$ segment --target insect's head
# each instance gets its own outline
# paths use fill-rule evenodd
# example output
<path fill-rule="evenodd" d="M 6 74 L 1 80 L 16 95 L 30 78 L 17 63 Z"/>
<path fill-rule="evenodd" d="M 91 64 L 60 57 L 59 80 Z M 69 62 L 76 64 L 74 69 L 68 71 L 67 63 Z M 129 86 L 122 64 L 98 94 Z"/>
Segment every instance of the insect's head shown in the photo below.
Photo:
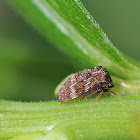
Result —
<path fill-rule="evenodd" d="M 102 86 L 100 87 L 105 88 L 110 88 L 114 87 L 113 82 L 111 81 L 105 81 L 107 82 L 102 82 Z"/>
<path fill-rule="evenodd" d="M 108 87 L 110 88 L 114 87 L 112 80 L 108 83 Z"/>
<path fill-rule="evenodd" d="M 101 78 L 103 78 L 102 84 L 102 88 L 110 88 L 114 87 L 112 80 L 108 72 L 104 75 L 105 76 Z"/>

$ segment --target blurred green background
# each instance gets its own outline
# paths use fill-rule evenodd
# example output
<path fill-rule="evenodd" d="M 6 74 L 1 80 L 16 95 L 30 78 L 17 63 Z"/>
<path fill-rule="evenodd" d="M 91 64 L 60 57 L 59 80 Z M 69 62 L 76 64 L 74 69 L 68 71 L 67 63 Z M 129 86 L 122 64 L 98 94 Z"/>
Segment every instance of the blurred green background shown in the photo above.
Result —
<path fill-rule="evenodd" d="M 0 3 L 0 98 L 8 100 L 33 101 L 47 101 L 55 99 L 53 92 L 58 83 L 65 77 L 69 74 L 74 72 L 78 70 L 80 66 L 73 64 L 73 60 L 55 48 L 55 46 L 48 40 L 47 40 L 41 35 L 32 27 L 13 9 L 3 0 L 1 0 Z M 139 38 L 140 34 L 140 15 L 139 17 L 140 9 L 140 1 L 136 0 L 131 1 L 127 0 L 120 0 L 116 1 L 108 0 L 82 0 L 83 4 L 93 16 L 116 47 L 121 51 L 127 55 L 139 61 L 140 59 L 139 53 L 140 51 L 140 42 Z"/>

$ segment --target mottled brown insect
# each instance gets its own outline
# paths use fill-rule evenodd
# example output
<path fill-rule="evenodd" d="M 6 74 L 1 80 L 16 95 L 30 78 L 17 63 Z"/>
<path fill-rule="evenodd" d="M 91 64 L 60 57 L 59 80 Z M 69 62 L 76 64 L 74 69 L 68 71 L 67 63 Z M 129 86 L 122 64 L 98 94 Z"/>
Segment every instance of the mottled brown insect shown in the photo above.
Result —
<path fill-rule="evenodd" d="M 58 94 L 58 101 L 62 102 L 66 102 L 70 100 L 79 99 L 84 98 L 96 93 L 100 93 L 99 94 L 96 98 L 96 103 L 98 103 L 98 99 L 100 98 L 103 93 L 104 92 L 108 91 L 112 93 L 116 96 L 118 96 L 118 95 L 109 89 L 107 88 L 111 88 L 115 86 L 113 84 L 111 78 L 107 69 L 102 66 L 97 66 L 90 69 L 85 69 L 78 72 L 72 75 L 63 85 L 60 90 Z"/>

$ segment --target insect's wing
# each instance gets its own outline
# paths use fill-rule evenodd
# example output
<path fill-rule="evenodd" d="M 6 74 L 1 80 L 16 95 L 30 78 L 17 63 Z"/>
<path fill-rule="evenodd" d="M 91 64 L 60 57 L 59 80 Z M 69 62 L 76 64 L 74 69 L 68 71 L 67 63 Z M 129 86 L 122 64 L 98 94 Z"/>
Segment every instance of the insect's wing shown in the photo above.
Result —
<path fill-rule="evenodd" d="M 73 74 L 63 85 L 60 90 L 58 94 L 58 101 L 65 102 L 73 99 L 78 97 L 79 96 L 76 91 L 75 86 L 76 84 L 77 86 L 77 73 L 75 74 Z"/>
<path fill-rule="evenodd" d="M 91 69 L 84 69 L 86 70 L 82 70 L 72 75 L 64 84 L 60 90 L 58 96 L 58 100 L 62 102 L 64 102 L 74 99 L 78 98 L 77 99 L 86 97 L 90 95 L 92 91 L 92 95 L 93 94 L 99 91 L 96 87 L 95 78 L 92 74 L 91 71 Z"/>

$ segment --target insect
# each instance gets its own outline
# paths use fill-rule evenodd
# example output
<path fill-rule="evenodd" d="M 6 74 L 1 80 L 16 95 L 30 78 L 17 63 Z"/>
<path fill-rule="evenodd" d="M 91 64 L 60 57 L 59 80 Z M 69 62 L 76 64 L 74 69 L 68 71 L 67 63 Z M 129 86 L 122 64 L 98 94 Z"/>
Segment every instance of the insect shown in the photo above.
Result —
<path fill-rule="evenodd" d="M 62 102 L 66 102 L 72 100 L 84 98 L 96 93 L 100 93 L 99 94 L 96 98 L 96 103 L 98 103 L 98 99 L 102 96 L 103 92 L 107 92 L 108 91 L 115 95 L 116 96 L 120 96 L 116 94 L 116 93 L 109 89 L 110 88 L 114 87 L 112 80 L 107 69 L 102 66 L 97 66 L 90 69 L 85 69 L 78 72 L 72 75 L 63 85 L 59 91 L 58 96 L 58 101 Z"/>

